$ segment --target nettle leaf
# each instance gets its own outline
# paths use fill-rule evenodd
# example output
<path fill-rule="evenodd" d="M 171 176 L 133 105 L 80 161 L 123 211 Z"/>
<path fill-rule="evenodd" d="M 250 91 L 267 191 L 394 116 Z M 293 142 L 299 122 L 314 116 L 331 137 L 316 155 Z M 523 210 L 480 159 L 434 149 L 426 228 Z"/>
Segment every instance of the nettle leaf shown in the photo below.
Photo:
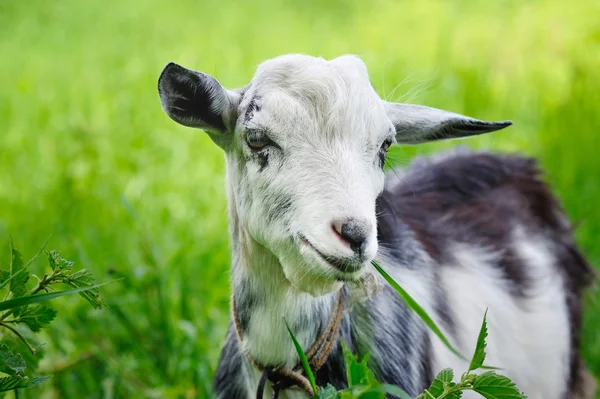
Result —
<path fill-rule="evenodd" d="M 57 270 L 69 269 L 73 266 L 74 262 L 68 261 L 60 256 L 56 250 L 52 250 L 47 252 L 48 260 L 50 266 L 52 270 Z"/>
<path fill-rule="evenodd" d="M 5 343 L 0 343 L 0 372 L 10 375 L 15 375 L 19 373 L 25 369 L 26 365 L 25 361 L 20 354 L 16 354 L 10 351 L 9 347 Z"/>
<path fill-rule="evenodd" d="M 30 378 L 26 377 L 16 376 L 9 376 L 7 377 L 0 378 L 0 392 L 3 392 L 22 388 L 26 388 L 37 385 L 51 378 L 51 376 L 43 376 Z"/>
<path fill-rule="evenodd" d="M 8 281 L 8 280 L 10 277 L 10 272 L 2 270 L 0 270 L 0 288 L 4 286 Z"/>
<path fill-rule="evenodd" d="M 24 370 L 26 368 L 26 364 L 24 359 L 22 358 L 20 354 L 17 354 L 5 360 L 5 364 L 11 369 L 15 371 L 17 374 Z"/>
<path fill-rule="evenodd" d="M 74 262 L 63 259 L 55 249 L 47 252 L 49 264 L 53 271 L 51 282 L 56 283 L 63 283 L 75 288 L 93 287 L 96 285 L 96 281 L 91 272 L 84 269 L 71 273 Z M 91 304 L 94 308 L 99 309 L 105 304 L 100 297 L 100 293 L 99 288 L 94 288 L 89 290 L 81 291 L 78 293 Z"/>
<path fill-rule="evenodd" d="M 57 313 L 55 310 L 43 305 L 33 305 L 21 309 L 17 318 L 16 322 L 25 324 L 29 327 L 32 332 L 36 333 L 49 324 L 55 317 Z"/>
<path fill-rule="evenodd" d="M 347 374 L 347 379 L 349 387 L 363 385 L 361 386 L 371 387 L 380 385 L 373 373 L 367 366 L 369 355 L 365 355 L 361 361 L 358 360 L 358 356 L 353 355 L 343 340 L 341 341 L 344 355 L 346 372 Z"/>
<path fill-rule="evenodd" d="M 391 394 L 401 399 L 412 399 L 402 388 L 393 385 L 383 384 L 377 380 L 373 372 L 369 369 L 368 365 L 369 355 L 365 355 L 359 362 L 357 355 L 353 354 L 342 339 L 341 343 L 344 356 L 345 366 L 349 388 L 343 391 L 341 397 L 345 399 L 345 394 L 349 393 L 351 398 L 370 399 L 382 399 L 386 397 L 386 394 Z"/>
<path fill-rule="evenodd" d="M 454 376 L 453 369 L 447 368 L 441 371 L 435 378 L 428 390 L 435 398 L 439 397 L 445 390 L 446 385 L 452 381 Z"/>
<path fill-rule="evenodd" d="M 14 297 L 20 297 L 26 294 L 26 283 L 29 278 L 29 273 L 25 270 L 20 252 L 14 248 L 12 240 L 10 240 L 11 259 L 10 266 L 10 273 L 11 277 L 10 284 L 10 291 L 13 293 Z"/>
<path fill-rule="evenodd" d="M 472 371 L 482 367 L 486 356 L 486 351 L 485 353 L 486 345 L 486 339 L 488 335 L 487 324 L 486 319 L 487 315 L 487 311 L 486 309 L 478 338 L 475 351 L 473 356 L 469 367 L 469 371 Z"/>
<path fill-rule="evenodd" d="M 330 384 L 327 385 L 327 386 L 318 391 L 318 392 L 316 396 L 317 399 L 336 399 L 338 398 L 338 394 L 336 388 Z"/>
<path fill-rule="evenodd" d="M 63 282 L 71 287 L 76 288 L 92 287 L 96 285 L 96 281 L 91 272 L 87 271 L 86 269 L 82 269 L 66 277 Z M 79 293 L 82 297 L 86 299 L 94 308 L 99 309 L 104 305 L 104 303 L 100 296 L 100 291 L 97 287 L 89 290 L 83 291 Z"/>
<path fill-rule="evenodd" d="M 473 390 L 487 399 L 526 399 L 526 397 L 509 378 L 498 374 L 492 371 L 477 375 L 473 383 Z"/>

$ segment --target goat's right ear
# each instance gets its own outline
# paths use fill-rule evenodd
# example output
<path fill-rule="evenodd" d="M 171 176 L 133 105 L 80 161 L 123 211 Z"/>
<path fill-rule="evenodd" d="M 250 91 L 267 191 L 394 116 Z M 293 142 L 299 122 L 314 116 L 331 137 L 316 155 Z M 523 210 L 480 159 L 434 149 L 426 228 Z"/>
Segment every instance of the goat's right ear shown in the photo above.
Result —
<path fill-rule="evenodd" d="M 174 63 L 169 63 L 163 70 L 158 81 L 158 91 L 163 109 L 171 119 L 183 125 L 201 129 L 209 133 L 212 140 L 222 148 L 226 148 L 231 141 L 232 134 L 237 116 L 237 106 L 240 100 L 240 94 L 227 90 L 212 76 L 199 72 L 187 69 Z"/>

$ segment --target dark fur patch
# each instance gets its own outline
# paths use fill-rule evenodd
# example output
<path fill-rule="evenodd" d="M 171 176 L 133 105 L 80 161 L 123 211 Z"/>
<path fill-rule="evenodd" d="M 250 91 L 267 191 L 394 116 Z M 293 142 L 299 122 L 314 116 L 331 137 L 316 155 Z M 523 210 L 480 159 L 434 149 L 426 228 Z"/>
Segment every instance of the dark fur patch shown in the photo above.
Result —
<path fill-rule="evenodd" d="M 259 171 L 262 172 L 268 165 L 269 159 L 269 155 L 268 151 L 260 151 L 256 153 L 260 168 Z"/>
<path fill-rule="evenodd" d="M 247 399 L 247 388 L 243 376 L 246 372 L 245 367 L 245 359 L 238 342 L 233 324 L 230 324 L 225 345 L 223 348 L 217 369 L 213 381 L 213 392 L 221 399 Z"/>
<path fill-rule="evenodd" d="M 258 102 L 259 100 L 255 95 L 250 101 L 246 109 L 245 116 L 245 120 L 246 122 L 250 120 L 251 120 L 255 113 L 260 111 L 261 108 Z"/>
<path fill-rule="evenodd" d="M 256 309 L 262 302 L 257 294 L 249 288 L 245 288 L 244 295 L 238 295 L 236 298 L 236 309 L 238 316 L 239 324 L 241 331 L 247 331 L 251 316 Z"/>

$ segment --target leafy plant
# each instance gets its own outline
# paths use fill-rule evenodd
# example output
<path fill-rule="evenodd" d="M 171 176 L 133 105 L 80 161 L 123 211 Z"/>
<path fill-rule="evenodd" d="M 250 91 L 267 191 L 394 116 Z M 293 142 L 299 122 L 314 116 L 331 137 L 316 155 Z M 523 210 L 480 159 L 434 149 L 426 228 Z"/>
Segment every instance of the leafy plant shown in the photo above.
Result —
<path fill-rule="evenodd" d="M 37 356 L 39 347 L 24 335 L 23 327 L 34 333 L 38 333 L 52 322 L 57 314 L 55 310 L 41 303 L 62 296 L 78 293 L 90 303 L 93 307 L 98 309 L 102 307 L 104 303 L 100 297 L 99 288 L 102 284 L 96 284 L 95 280 L 91 273 L 84 269 L 77 271 L 73 270 L 73 263 L 64 259 L 54 250 L 45 252 L 45 244 L 31 260 L 24 264 L 20 253 L 15 247 L 10 239 L 10 262 L 8 271 L 0 270 L 0 290 L 5 289 L 6 293 L 0 304 L 0 337 L 5 338 L 4 334 L 7 332 L 20 340 L 32 356 Z M 0 373 L 5 375 L 0 377 L 0 392 L 30 387 L 48 380 L 52 376 L 43 376 L 31 377 L 26 374 L 27 364 L 22 355 L 12 350 L 6 342 L 0 342 Z M 43 251 L 47 256 L 50 271 L 44 274 L 41 278 L 29 272 L 29 267 Z M 73 288 L 63 291 L 53 291 L 56 284 L 64 284 Z"/>
<path fill-rule="evenodd" d="M 486 355 L 487 321 L 487 311 L 485 312 L 476 347 L 469 365 L 468 371 L 462 375 L 459 382 L 454 382 L 454 371 L 448 368 L 443 370 L 437 375 L 429 388 L 414 399 L 460 399 L 464 391 L 473 391 L 478 393 L 486 399 L 527 399 L 510 379 L 493 371 L 488 371 L 481 374 L 474 374 L 475 370 L 491 368 L 484 365 Z M 342 345 L 344 356 L 348 388 L 338 391 L 331 384 L 323 388 L 316 387 L 312 373 L 303 350 L 297 341 L 293 333 L 288 327 L 289 332 L 305 370 L 318 399 L 384 399 L 386 394 L 391 394 L 401 399 L 413 399 L 400 387 L 379 382 L 368 366 L 369 354 L 365 355 L 361 360 L 349 350 L 342 340 Z M 451 351 L 461 358 L 465 359 L 458 351 L 454 349 L 430 316 L 374 261 L 374 266 L 382 275 L 396 290 L 409 308 L 416 312 L 430 329 L 442 340 Z"/>

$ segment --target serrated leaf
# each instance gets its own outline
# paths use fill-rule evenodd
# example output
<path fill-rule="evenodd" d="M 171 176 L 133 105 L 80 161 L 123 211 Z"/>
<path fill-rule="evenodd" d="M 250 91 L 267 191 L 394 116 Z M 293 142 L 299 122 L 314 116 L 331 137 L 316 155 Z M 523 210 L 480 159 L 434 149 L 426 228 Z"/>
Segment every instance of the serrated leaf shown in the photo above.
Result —
<path fill-rule="evenodd" d="M 57 270 L 70 269 L 75 262 L 68 261 L 60 256 L 56 250 L 50 250 L 52 251 L 47 251 L 47 255 L 49 264 L 52 270 Z"/>
<path fill-rule="evenodd" d="M 446 368 L 439 372 L 435 378 L 431 385 L 428 389 L 428 392 L 435 398 L 439 397 L 445 393 L 444 398 L 455 399 L 460 399 L 463 393 L 459 391 L 449 393 L 455 384 L 452 382 L 454 377 L 454 373 L 452 369 Z"/>
<path fill-rule="evenodd" d="M 70 275 L 65 278 L 64 283 L 74 288 L 93 287 L 96 283 L 95 279 L 91 273 L 85 269 L 82 269 Z M 104 305 L 103 301 L 100 297 L 100 293 L 99 288 L 95 288 L 80 292 L 80 295 L 88 301 L 94 308 L 99 309 Z"/>
<path fill-rule="evenodd" d="M 49 324 L 55 317 L 57 313 L 55 310 L 43 305 L 34 305 L 21 308 L 18 317 L 15 321 L 19 323 L 23 323 L 27 325 L 32 332 L 36 333 Z"/>
<path fill-rule="evenodd" d="M 452 381 L 454 374 L 452 369 L 447 368 L 440 371 L 431 384 L 428 390 L 434 397 L 438 397 L 444 392 L 446 384 Z"/>
<path fill-rule="evenodd" d="M 25 360 L 20 356 L 22 355 L 17 354 L 5 360 L 5 364 L 10 368 L 16 372 L 17 374 L 24 370 L 26 366 Z"/>
<path fill-rule="evenodd" d="M 379 386 L 380 384 L 375 377 L 372 371 L 368 368 L 367 363 L 369 358 L 368 354 L 364 356 L 362 360 L 358 361 L 358 356 L 353 355 L 343 340 L 341 341 L 344 355 L 346 372 L 347 374 L 347 379 L 349 387 L 358 386 L 364 386 L 368 388 Z"/>
<path fill-rule="evenodd" d="M 10 273 L 11 277 L 10 282 L 10 291 L 13 293 L 14 297 L 20 297 L 26 294 L 26 283 L 29 278 L 29 273 L 25 270 L 20 252 L 14 248 L 13 243 L 11 238 L 10 243 L 11 256 L 10 269 Z"/>
<path fill-rule="evenodd" d="M 13 353 L 5 343 L 0 343 L 0 371 L 6 374 L 13 375 L 20 373 L 26 366 L 25 362 L 21 355 L 17 353 Z"/>
<path fill-rule="evenodd" d="M 52 281 L 55 283 L 64 283 L 74 288 L 93 287 L 96 283 L 96 281 L 91 272 L 90 272 L 85 269 L 80 270 L 71 274 L 72 268 L 74 262 L 69 261 L 61 257 L 60 256 L 57 251 L 53 250 L 47 252 L 49 264 L 53 271 L 54 271 Z M 105 304 L 100 297 L 99 289 L 96 288 L 80 292 L 80 295 L 90 303 L 94 308 L 99 309 Z"/>
<path fill-rule="evenodd" d="M 13 275 L 10 275 L 10 272 L 2 271 L 0 271 L 0 289 L 2 289 L 3 288 L 13 280 L 17 278 L 27 272 L 26 268 L 24 267 Z"/>
<path fill-rule="evenodd" d="M 286 320 L 284 318 L 284 322 L 292 340 L 302 364 L 307 377 L 313 390 L 313 392 L 317 392 L 317 388 L 314 376 L 311 369 L 308 361 L 304 351 L 298 342 L 295 336 L 291 330 Z"/>
<path fill-rule="evenodd" d="M 466 361 L 467 359 L 456 349 L 454 347 L 442 332 L 441 330 L 433 320 L 421 306 L 386 272 L 379 265 L 376 261 L 372 261 L 372 264 L 375 268 L 382 276 L 396 291 L 404 302 L 412 311 L 416 313 L 432 332 L 434 332 L 446 347 L 459 358 Z"/>
<path fill-rule="evenodd" d="M 487 316 L 487 309 L 486 309 L 481 327 L 477 341 L 476 348 L 469 367 L 469 371 L 475 370 L 483 366 L 486 355 L 485 348 L 486 350 L 486 339 L 488 335 L 486 318 Z"/>
<path fill-rule="evenodd" d="M 26 388 L 39 384 L 51 378 L 51 376 L 42 376 L 30 378 L 18 376 L 10 376 L 6 377 L 0 378 L 0 392 L 3 392 L 17 389 Z"/>
<path fill-rule="evenodd" d="M 319 390 L 316 396 L 317 399 L 337 399 L 339 395 L 335 387 L 330 384 L 327 385 L 327 386 Z"/>
<path fill-rule="evenodd" d="M 4 270 L 0 270 L 0 288 L 4 286 L 8 281 L 7 281 L 10 277 L 10 272 Z"/>
<path fill-rule="evenodd" d="M 473 390 L 487 399 L 526 399 L 526 397 L 509 378 L 498 374 L 492 371 L 477 375 L 473 383 Z"/>

